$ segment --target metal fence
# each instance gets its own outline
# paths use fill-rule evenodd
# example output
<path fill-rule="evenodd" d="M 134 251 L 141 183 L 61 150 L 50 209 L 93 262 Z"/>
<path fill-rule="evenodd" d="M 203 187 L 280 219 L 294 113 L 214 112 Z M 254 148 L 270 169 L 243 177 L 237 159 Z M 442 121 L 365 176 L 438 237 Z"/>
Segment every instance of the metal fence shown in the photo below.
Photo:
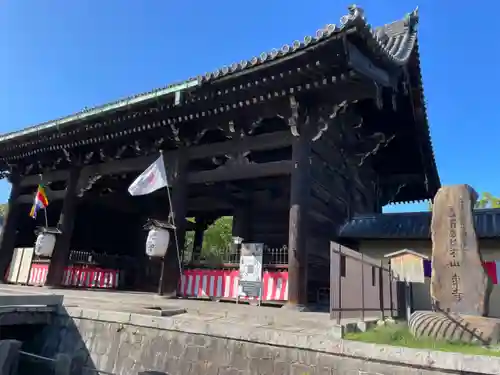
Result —
<path fill-rule="evenodd" d="M 398 304 L 396 281 L 388 265 L 384 264 L 384 260 L 376 260 L 332 241 L 330 248 L 330 317 L 340 323 L 341 319 L 351 319 L 364 320 L 368 318 L 383 318 L 396 315 Z"/>
<path fill-rule="evenodd" d="M 98 266 L 104 268 L 120 269 L 125 268 L 132 263 L 136 262 L 133 257 L 121 255 L 116 255 L 103 253 L 99 253 L 92 251 L 79 251 L 71 250 L 69 257 L 69 264 L 75 264 L 93 266 Z M 50 259 L 48 258 L 41 257 L 35 255 L 32 260 L 38 263 L 50 262 Z"/>
<path fill-rule="evenodd" d="M 69 263 L 72 264 L 84 265 L 123 270 L 127 270 L 136 265 L 139 260 L 130 256 L 99 253 L 92 251 L 78 251 L 72 250 L 69 256 Z M 192 265 L 214 267 L 218 266 L 235 267 L 239 266 L 241 251 L 238 247 L 228 249 L 215 249 L 207 254 L 202 254 L 190 251 L 186 251 L 182 254 L 183 262 L 187 266 Z M 264 246 L 263 262 L 265 266 L 287 266 L 288 262 L 288 246 L 276 247 L 272 247 Z M 40 263 L 49 262 L 50 259 L 41 257 L 34 255 L 33 262 Z"/>
<path fill-rule="evenodd" d="M 235 267 L 239 266 L 241 251 L 239 247 L 235 247 L 230 249 L 224 250 L 225 249 L 220 250 L 214 249 L 214 251 L 208 253 L 208 255 L 204 255 L 197 253 L 185 252 L 183 258 L 183 263 L 188 266 L 190 265 L 197 266 L 210 266 Z M 288 246 L 276 247 L 271 247 L 265 246 L 263 254 L 263 266 L 282 266 L 284 267 L 288 265 Z"/>

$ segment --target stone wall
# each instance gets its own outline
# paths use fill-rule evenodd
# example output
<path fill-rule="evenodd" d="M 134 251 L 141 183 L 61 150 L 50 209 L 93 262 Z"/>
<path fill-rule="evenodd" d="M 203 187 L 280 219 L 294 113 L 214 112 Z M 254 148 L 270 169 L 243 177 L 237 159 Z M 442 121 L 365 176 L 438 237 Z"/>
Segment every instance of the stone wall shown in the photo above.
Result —
<path fill-rule="evenodd" d="M 467 356 L 351 342 L 335 339 L 332 332 L 290 332 L 260 329 L 242 324 L 223 324 L 193 319 L 189 320 L 184 316 L 165 318 L 133 314 L 71 308 L 70 316 L 59 316 L 52 325 L 31 343 L 32 350 L 38 347 L 38 353 L 45 356 L 54 357 L 56 353 L 65 353 L 75 358 L 76 362 L 89 367 L 114 373 L 118 375 L 136 375 L 143 370 L 155 370 L 171 375 L 202 374 L 213 375 L 240 374 L 287 374 L 307 375 L 320 374 L 351 375 L 360 373 L 389 375 L 396 374 L 434 375 L 447 373 L 466 374 L 494 374 L 500 366 L 500 359 L 476 356 Z M 488 372 L 490 368 L 494 368 L 494 372 Z"/>

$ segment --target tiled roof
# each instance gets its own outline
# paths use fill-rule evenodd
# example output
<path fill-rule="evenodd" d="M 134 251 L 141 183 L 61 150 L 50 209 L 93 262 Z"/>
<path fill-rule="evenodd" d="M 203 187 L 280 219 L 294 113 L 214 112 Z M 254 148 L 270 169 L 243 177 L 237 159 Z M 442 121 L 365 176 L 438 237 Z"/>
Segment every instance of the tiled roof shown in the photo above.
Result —
<path fill-rule="evenodd" d="M 208 82 L 260 65 L 285 57 L 321 42 L 327 41 L 343 31 L 354 28 L 365 40 L 372 53 L 387 63 L 399 66 L 406 64 L 414 47 L 416 40 L 416 26 L 418 22 L 418 9 L 409 14 L 403 19 L 374 29 L 368 24 L 363 9 L 353 5 L 348 8 L 349 13 L 340 18 L 340 26 L 329 24 L 317 31 L 315 36 L 305 36 L 302 41 L 297 40 L 280 48 L 265 52 L 248 60 L 226 66 L 199 77 L 202 83 Z"/>
<path fill-rule="evenodd" d="M 358 216 L 349 221 L 341 227 L 338 234 L 340 238 L 360 240 L 363 239 L 430 239 L 431 212 L 413 212 L 411 213 L 402 213 L 380 214 L 365 216 Z M 500 237 L 500 209 L 482 209 L 474 211 L 474 220 L 476 233 L 479 238 L 496 238 Z"/>
<path fill-rule="evenodd" d="M 300 52 L 319 44 L 324 43 L 337 38 L 340 33 L 352 30 L 363 40 L 372 56 L 384 65 L 396 67 L 406 64 L 414 48 L 416 41 L 416 27 L 418 23 L 418 14 L 417 10 L 409 14 L 402 20 L 377 28 L 373 28 L 368 24 L 362 9 L 354 5 L 348 8 L 349 13 L 340 19 L 340 25 L 330 24 L 318 30 L 314 36 L 308 36 L 294 42 L 261 54 L 250 59 L 228 65 L 214 71 L 179 83 L 166 86 L 97 107 L 86 109 L 73 115 L 50 121 L 15 132 L 4 135 L 0 137 L 1 142 L 22 136 L 40 132 L 56 127 L 59 128 L 75 124 L 95 116 L 125 108 L 131 105 L 156 100 L 162 97 L 173 96 L 177 91 L 194 88 L 209 83 L 214 83 L 222 78 L 246 73 L 275 62 L 281 59 L 285 60 Z"/>

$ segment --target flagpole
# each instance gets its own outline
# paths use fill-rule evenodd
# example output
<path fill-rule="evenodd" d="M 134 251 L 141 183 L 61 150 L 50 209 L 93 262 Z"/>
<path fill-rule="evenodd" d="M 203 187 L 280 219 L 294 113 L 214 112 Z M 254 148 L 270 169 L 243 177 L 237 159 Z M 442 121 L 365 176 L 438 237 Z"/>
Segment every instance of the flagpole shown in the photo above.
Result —
<path fill-rule="evenodd" d="M 47 230 L 48 228 L 48 221 L 47 208 L 45 207 L 44 209 L 45 223 Z"/>
<path fill-rule="evenodd" d="M 47 209 L 48 208 L 44 207 L 44 211 L 45 223 L 46 228 L 48 228 L 48 220 Z M 42 186 L 43 186 L 43 174 L 39 174 L 40 180 L 39 187 Z M 38 194 L 38 189 L 37 192 Z"/>
<path fill-rule="evenodd" d="M 172 199 L 170 191 L 170 187 L 168 183 L 168 176 L 166 176 L 167 187 L 166 185 L 168 203 L 173 225 L 173 230 L 175 245 L 178 258 L 179 276 L 182 277 L 182 264 L 181 253 L 178 238 L 177 231 L 177 227 L 176 223 L 174 210 L 172 204 Z M 165 294 L 164 293 L 163 276 L 164 274 L 165 260 L 163 260 L 161 267 L 161 273 L 159 293 L 161 295 Z M 163 150 L 160 150 L 161 157 L 163 157 Z"/>
<path fill-rule="evenodd" d="M 176 222 L 175 218 L 175 214 L 172 205 L 172 200 L 170 190 L 170 188 L 167 184 L 167 195 L 169 203 L 170 208 L 170 212 L 172 216 L 173 226 L 174 237 L 178 259 L 178 264 L 180 272 L 181 277 L 182 275 L 182 265 L 181 252 L 178 239 Z"/>

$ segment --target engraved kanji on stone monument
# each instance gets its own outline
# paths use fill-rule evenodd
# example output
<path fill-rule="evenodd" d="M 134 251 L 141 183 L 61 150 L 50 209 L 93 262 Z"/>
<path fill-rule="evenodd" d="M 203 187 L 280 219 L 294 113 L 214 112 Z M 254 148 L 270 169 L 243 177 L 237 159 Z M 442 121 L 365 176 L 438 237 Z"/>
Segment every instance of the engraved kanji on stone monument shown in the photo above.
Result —
<path fill-rule="evenodd" d="M 441 188 L 435 196 L 433 207 L 431 228 L 432 242 L 432 261 L 431 294 L 432 300 L 439 309 L 450 312 L 471 315 L 485 315 L 488 289 L 488 277 L 482 265 L 473 220 L 473 208 L 477 198 L 477 194 L 469 185 L 456 185 Z"/>

